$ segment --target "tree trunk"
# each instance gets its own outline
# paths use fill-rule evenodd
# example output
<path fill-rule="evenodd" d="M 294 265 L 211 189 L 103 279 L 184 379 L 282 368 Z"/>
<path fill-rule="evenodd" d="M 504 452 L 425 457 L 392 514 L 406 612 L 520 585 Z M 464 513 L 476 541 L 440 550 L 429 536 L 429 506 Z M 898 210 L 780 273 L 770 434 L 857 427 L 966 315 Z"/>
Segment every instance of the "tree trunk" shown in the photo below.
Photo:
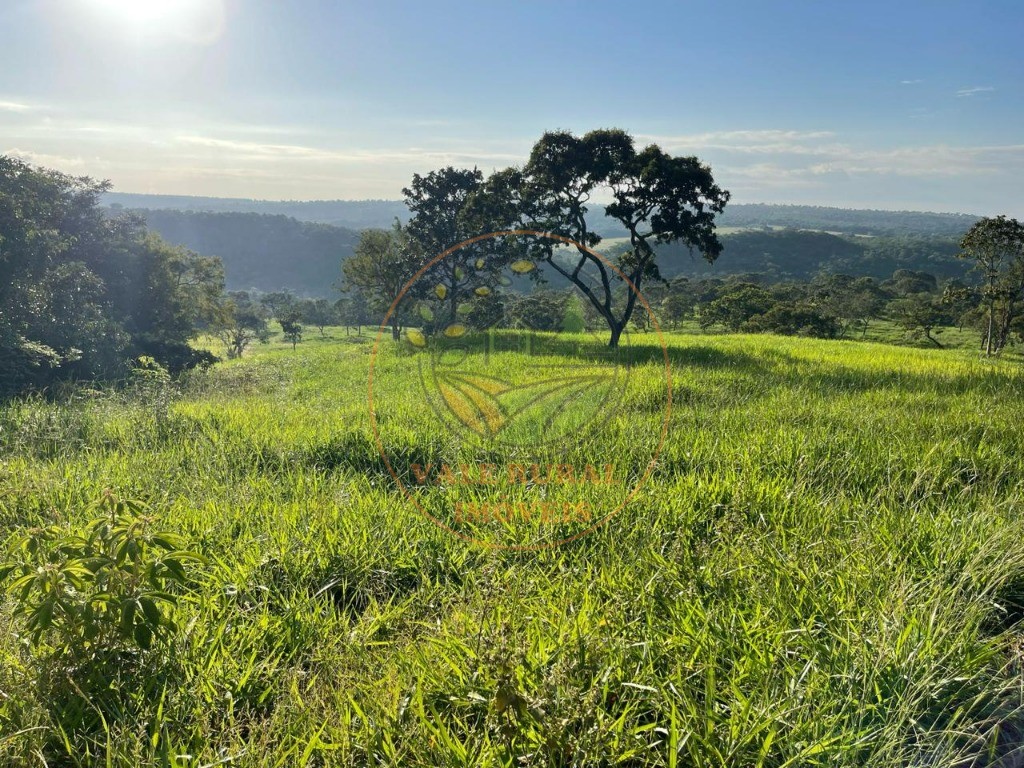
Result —
<path fill-rule="evenodd" d="M 939 348 L 944 348 L 942 344 L 936 339 L 932 337 L 930 328 L 925 328 L 925 335 L 926 339 Z"/>
<path fill-rule="evenodd" d="M 395 342 L 399 341 L 401 337 L 401 327 L 397 324 L 392 324 L 392 337 Z"/>
<path fill-rule="evenodd" d="M 994 318 L 995 307 L 994 286 L 994 279 L 990 275 L 988 285 L 989 290 L 988 301 L 988 320 L 985 346 L 986 356 L 992 356 L 992 349 Z"/>
<path fill-rule="evenodd" d="M 610 324 L 611 331 L 608 347 L 614 349 L 618 348 L 621 335 L 625 324 L 615 323 Z"/>

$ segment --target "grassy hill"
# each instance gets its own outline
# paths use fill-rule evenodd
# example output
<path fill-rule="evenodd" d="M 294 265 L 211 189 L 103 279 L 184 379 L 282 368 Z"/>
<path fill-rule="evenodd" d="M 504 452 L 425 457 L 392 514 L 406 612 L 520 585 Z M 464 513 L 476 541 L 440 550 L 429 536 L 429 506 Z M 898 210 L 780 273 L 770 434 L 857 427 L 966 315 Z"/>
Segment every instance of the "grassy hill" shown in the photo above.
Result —
<path fill-rule="evenodd" d="M 0 526 L 14 534 L 42 524 L 76 530 L 97 513 L 88 505 L 108 490 L 147 502 L 151 518 L 205 558 L 188 566 L 190 586 L 172 611 L 178 630 L 143 655 L 129 651 L 115 661 L 48 662 L 52 647 L 30 651 L 15 631 L 0 635 L 0 764 L 43 753 L 51 764 L 139 766 L 226 762 L 236 765 L 726 765 L 799 766 L 990 765 L 1021 738 L 1020 614 L 1024 593 L 1024 438 L 1018 426 L 1024 368 L 968 353 L 761 336 L 669 336 L 673 400 L 667 440 L 642 491 L 602 526 L 566 546 L 527 552 L 482 547 L 442 530 L 409 504 L 382 463 L 367 407 L 370 341 L 336 330 L 291 348 L 279 341 L 173 389 L 145 386 L 133 396 L 96 393 L 65 403 L 19 402 L 0 409 Z M 613 461 L 631 482 L 644 472 L 668 399 L 661 350 L 650 335 L 634 337 L 635 364 L 615 414 L 559 457 L 566 463 Z M 438 428 L 427 411 L 410 405 L 420 385 L 411 352 L 387 342 L 377 368 L 393 385 L 394 409 L 378 411 L 380 447 L 388 454 L 456 464 L 480 459 L 470 443 Z M 560 369 L 597 355 L 586 338 L 563 337 L 580 349 L 549 358 Z M 494 353 L 493 364 L 507 374 L 532 363 L 520 351 Z M 14 593 L 0 604 L 0 624 L 22 629 Z M 97 667 L 117 674 L 93 695 L 86 672 Z M 618 488 L 595 487 L 594 509 L 611 502 Z M 515 461 L 515 451 L 494 448 L 487 462 Z"/>

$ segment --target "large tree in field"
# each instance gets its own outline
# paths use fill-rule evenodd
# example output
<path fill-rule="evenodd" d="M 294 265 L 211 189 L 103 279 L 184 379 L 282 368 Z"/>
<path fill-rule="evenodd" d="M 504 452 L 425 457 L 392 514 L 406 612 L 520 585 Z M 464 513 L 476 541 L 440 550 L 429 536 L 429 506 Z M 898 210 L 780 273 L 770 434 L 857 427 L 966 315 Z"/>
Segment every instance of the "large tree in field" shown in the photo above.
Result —
<path fill-rule="evenodd" d="M 715 184 L 711 171 L 695 157 L 674 157 L 653 144 L 638 150 L 631 136 L 620 129 L 595 130 L 580 137 L 564 131 L 545 133 L 536 144 L 522 173 L 520 208 L 524 226 L 568 237 L 579 244 L 571 262 L 565 263 L 551 240 L 539 240 L 533 248 L 536 255 L 580 290 L 610 327 L 610 347 L 617 347 L 622 332 L 633 315 L 639 291 L 644 281 L 661 279 L 657 246 L 680 241 L 712 263 L 723 250 L 715 232 L 715 215 L 722 212 L 730 195 Z M 628 247 L 615 260 L 615 270 L 581 246 L 593 248 L 602 241 L 588 221 L 588 204 L 596 195 L 612 199 L 603 208 L 606 216 L 623 227 L 629 238 Z M 633 286 L 623 292 L 623 275 Z"/>
<path fill-rule="evenodd" d="M 432 264 L 414 288 L 414 298 L 420 300 L 428 329 L 449 327 L 457 321 L 467 321 L 479 312 L 482 304 L 493 303 L 501 281 L 501 270 L 518 256 L 525 255 L 525 242 L 515 236 L 488 238 L 468 243 L 479 236 L 514 229 L 520 220 L 518 193 L 521 178 L 518 172 L 511 169 L 495 173 L 486 180 L 480 171 L 447 167 L 423 176 L 415 174 L 409 187 L 404 189 L 405 201 L 412 215 L 407 227 L 409 239 L 421 257 L 421 266 Z M 437 257 L 454 248 L 451 253 L 431 264 Z"/>
<path fill-rule="evenodd" d="M 343 278 L 342 289 L 364 296 L 381 321 L 393 303 L 402 297 L 403 288 L 419 269 L 421 260 L 411 245 L 405 229 L 396 221 L 391 230 L 377 229 L 364 230 L 352 256 L 342 263 Z M 400 302 L 389 318 L 394 340 L 398 340 L 407 315 L 405 302 Z"/>
<path fill-rule="evenodd" d="M 961 239 L 961 257 L 975 260 L 977 270 L 983 275 L 982 301 L 985 312 L 984 346 L 987 356 L 999 352 L 1007 342 L 1016 319 L 1024 310 L 1024 226 L 1018 220 L 1001 215 L 993 218 L 982 218 Z"/>

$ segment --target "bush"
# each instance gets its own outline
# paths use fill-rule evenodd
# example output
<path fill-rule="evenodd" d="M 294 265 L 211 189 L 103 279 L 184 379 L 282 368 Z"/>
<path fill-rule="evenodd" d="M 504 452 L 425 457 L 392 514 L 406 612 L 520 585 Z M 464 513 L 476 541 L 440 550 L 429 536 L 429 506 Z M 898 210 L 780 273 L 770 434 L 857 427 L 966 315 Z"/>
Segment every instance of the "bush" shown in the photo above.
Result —
<path fill-rule="evenodd" d="M 84 532 L 76 533 L 56 526 L 32 529 L 9 546 L 10 561 L 0 567 L 0 581 L 8 580 L 7 590 L 15 597 L 15 616 L 24 618 L 27 635 L 35 648 L 47 644 L 54 654 L 69 657 L 93 656 L 94 652 L 149 650 L 154 640 L 177 631 L 170 613 L 176 600 L 174 592 L 186 586 L 186 563 L 201 559 L 196 554 L 185 551 L 176 535 L 154 529 L 140 502 L 122 500 L 107 491 L 94 506 L 100 515 L 90 522 Z"/>

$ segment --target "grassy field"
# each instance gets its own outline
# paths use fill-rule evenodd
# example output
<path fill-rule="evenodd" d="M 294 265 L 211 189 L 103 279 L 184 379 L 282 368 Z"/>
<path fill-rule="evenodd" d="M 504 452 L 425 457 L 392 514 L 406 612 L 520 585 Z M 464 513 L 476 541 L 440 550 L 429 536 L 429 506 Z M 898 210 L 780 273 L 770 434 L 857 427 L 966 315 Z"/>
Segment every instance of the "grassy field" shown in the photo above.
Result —
<path fill-rule="evenodd" d="M 277 342 L 174 388 L 146 385 L 133 394 L 80 392 L 65 404 L 27 401 L 0 407 L 0 531 L 16 536 L 33 526 L 82 527 L 106 489 L 147 503 L 151 517 L 205 559 L 191 564 L 173 610 L 177 628 L 146 651 L 124 652 L 116 661 L 77 649 L 60 654 L 54 639 L 30 643 L 14 591 L 2 597 L 0 645 L 0 765 L 212 766 L 381 765 L 947 766 L 996 764 L 1023 739 L 1020 617 L 1024 612 L 1024 435 L 1021 430 L 1024 368 L 1012 361 L 984 362 L 972 349 L 927 350 L 863 342 L 675 334 L 668 337 L 674 399 L 667 439 L 650 477 L 627 507 L 589 535 L 555 548 L 521 552 L 469 543 L 436 526 L 409 504 L 380 460 L 366 404 L 371 341 L 333 329 L 325 340 L 312 333 L 296 350 Z M 664 369 L 653 333 L 631 339 L 637 355 L 626 400 L 571 459 L 617 462 L 637 478 L 664 413 Z M 385 450 L 458 463 L 471 448 L 432 429 L 414 410 L 397 407 L 381 420 Z M 388 342 L 377 364 L 400 384 L 408 357 Z M 103 690 L 83 689 L 83 679 L 103 681 Z M 523 364 L 509 351 L 503 365 Z"/>

